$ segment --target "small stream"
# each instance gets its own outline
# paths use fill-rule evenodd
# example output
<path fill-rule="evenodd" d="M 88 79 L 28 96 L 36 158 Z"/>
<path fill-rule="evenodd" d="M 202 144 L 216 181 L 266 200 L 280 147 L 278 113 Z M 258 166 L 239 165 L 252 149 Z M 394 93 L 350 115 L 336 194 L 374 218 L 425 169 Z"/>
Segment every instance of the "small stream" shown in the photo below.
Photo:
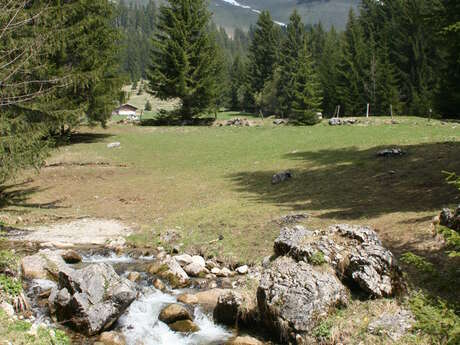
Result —
<path fill-rule="evenodd" d="M 172 331 L 166 324 L 158 320 L 161 310 L 169 304 L 177 302 L 176 296 L 184 292 L 197 292 L 199 284 L 193 284 L 186 290 L 177 290 L 169 289 L 165 292 L 155 289 L 152 284 L 156 277 L 146 273 L 148 265 L 155 261 L 155 256 L 142 256 L 118 255 L 112 252 L 101 253 L 93 250 L 87 252 L 81 251 L 83 259 L 81 263 L 71 266 L 77 269 L 95 263 L 109 263 L 119 275 L 125 277 L 131 272 L 135 271 L 141 273 L 141 278 L 137 283 L 138 297 L 122 315 L 111 329 L 120 332 L 125 336 L 127 345 L 218 345 L 223 344 L 236 335 L 236 331 L 213 323 L 212 313 L 203 309 L 199 306 L 187 306 L 194 316 L 194 323 L 200 328 L 196 333 L 185 334 Z M 37 295 L 37 285 L 43 285 L 45 281 L 34 280 L 27 284 L 27 294 L 31 301 L 36 322 L 53 326 L 53 322 L 49 316 L 46 300 L 38 300 Z M 76 344 L 92 344 L 97 341 L 97 337 L 89 338 L 65 328 Z"/>

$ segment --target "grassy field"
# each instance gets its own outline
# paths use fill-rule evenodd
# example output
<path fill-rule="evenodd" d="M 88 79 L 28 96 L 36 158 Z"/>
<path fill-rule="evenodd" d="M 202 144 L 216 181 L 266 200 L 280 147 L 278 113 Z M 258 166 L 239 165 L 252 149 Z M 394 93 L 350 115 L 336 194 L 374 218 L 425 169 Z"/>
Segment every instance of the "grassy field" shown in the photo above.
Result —
<path fill-rule="evenodd" d="M 304 223 L 309 227 L 316 228 L 343 222 L 374 226 L 384 242 L 399 258 L 407 251 L 417 255 L 437 269 L 422 271 L 416 257 L 409 257 L 419 269 L 407 264 L 405 271 L 414 290 L 422 289 L 428 295 L 440 296 L 457 306 L 460 298 L 457 287 L 459 282 L 458 267 L 460 257 L 448 257 L 438 237 L 433 236 L 432 218 L 444 207 L 460 204 L 460 193 L 445 182 L 443 171 L 460 172 L 460 124 L 410 117 L 400 117 L 394 125 L 389 118 L 370 119 L 354 126 L 332 127 L 325 122 L 313 127 L 273 126 L 268 118 L 263 125 L 256 127 L 154 127 L 110 124 L 109 129 L 81 128 L 68 145 L 55 150 L 38 176 L 33 170 L 25 173 L 5 189 L 0 204 L 0 220 L 12 225 L 40 224 L 83 217 L 118 219 L 133 227 L 136 231 L 129 239 L 135 246 L 161 246 L 160 235 L 172 228 L 179 233 L 185 250 L 225 258 L 234 262 L 260 262 L 263 257 L 272 253 L 273 242 L 280 230 L 279 218 L 287 214 L 305 212 L 311 216 Z M 333 316 L 335 327 L 328 329 L 331 336 L 348 331 L 358 344 L 368 324 L 352 308 Z M 447 311 L 420 298 L 419 310 L 430 328 L 432 315 L 439 315 L 436 325 L 442 325 Z M 381 148 L 400 146 L 407 154 L 396 158 L 380 158 L 375 155 Z M 276 185 L 271 184 L 272 174 L 289 169 L 293 175 L 292 180 Z M 395 305 L 385 301 L 366 304 L 357 301 L 355 307 L 362 311 L 370 308 L 391 309 Z M 423 332 L 423 342 L 417 337 L 402 344 L 437 344 Z M 228 112 L 219 115 L 220 119 L 250 116 Z M 107 144 L 116 141 L 121 143 L 121 148 L 109 149 Z"/>

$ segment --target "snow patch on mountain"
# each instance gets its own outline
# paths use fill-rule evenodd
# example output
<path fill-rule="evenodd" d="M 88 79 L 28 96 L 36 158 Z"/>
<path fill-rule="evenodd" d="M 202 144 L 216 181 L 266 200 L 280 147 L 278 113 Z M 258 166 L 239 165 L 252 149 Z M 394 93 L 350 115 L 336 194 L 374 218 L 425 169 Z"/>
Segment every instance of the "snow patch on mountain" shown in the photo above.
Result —
<path fill-rule="evenodd" d="M 242 4 L 235 0 L 220 0 L 228 4 L 233 6 L 238 7 L 245 9 L 247 9 L 254 13 L 259 14 L 261 13 L 261 10 L 251 8 L 250 6 Z M 284 26 L 286 26 L 286 24 L 278 21 L 274 21 L 277 25 Z"/>

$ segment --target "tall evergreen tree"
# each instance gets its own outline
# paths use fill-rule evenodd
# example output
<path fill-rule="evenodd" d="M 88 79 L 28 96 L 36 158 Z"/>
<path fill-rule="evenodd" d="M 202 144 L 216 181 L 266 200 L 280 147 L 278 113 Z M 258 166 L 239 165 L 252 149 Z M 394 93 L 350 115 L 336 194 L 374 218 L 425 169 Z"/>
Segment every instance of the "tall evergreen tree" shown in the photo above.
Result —
<path fill-rule="evenodd" d="M 367 96 L 366 83 L 368 80 L 369 64 L 370 60 L 364 34 L 363 29 L 360 23 L 356 18 L 352 10 L 350 9 L 348 21 L 344 35 L 343 54 L 339 69 L 340 71 L 339 86 L 338 91 L 342 108 L 347 115 L 358 115 L 363 113 L 369 100 Z"/>
<path fill-rule="evenodd" d="M 248 79 L 252 94 L 254 95 L 262 91 L 266 82 L 272 78 L 274 72 L 274 68 L 278 60 L 279 29 L 273 21 L 269 12 L 267 11 L 262 11 L 252 34 L 253 36 L 249 51 Z"/>
<path fill-rule="evenodd" d="M 303 53 L 305 37 L 304 27 L 300 16 L 296 10 L 295 10 L 291 16 L 287 29 L 287 33 L 283 40 L 282 47 L 280 54 L 280 60 L 279 64 L 280 68 L 280 72 L 277 96 L 281 114 L 283 116 L 288 116 L 291 110 L 294 94 L 293 87 L 298 68 L 299 68 L 300 58 Z"/>
<path fill-rule="evenodd" d="M 342 46 L 341 35 L 337 33 L 332 26 L 330 30 L 326 35 L 323 49 L 321 54 L 317 59 L 318 70 L 323 92 L 323 101 L 322 106 L 323 110 L 326 115 L 333 116 L 337 106 L 340 102 L 339 95 L 340 64 L 343 59 L 342 54 Z"/>
<path fill-rule="evenodd" d="M 305 39 L 304 41 L 299 59 L 299 65 L 295 77 L 293 87 L 293 94 L 292 109 L 290 113 L 290 116 L 296 123 L 310 125 L 316 124 L 319 120 L 317 113 L 321 112 L 321 105 L 322 101 L 321 90 L 321 86 L 314 68 L 311 55 L 307 48 L 307 43 Z"/>
<path fill-rule="evenodd" d="M 167 4 L 161 6 L 158 24 L 158 31 L 154 36 L 154 47 L 151 55 L 152 63 L 148 75 L 151 92 L 161 99 L 179 98 L 182 104 L 180 114 L 183 119 L 192 119 L 213 105 L 215 96 L 214 90 L 217 80 L 216 76 L 219 70 L 217 63 L 217 49 L 216 44 L 208 29 L 210 18 L 206 0 L 169 0 Z"/>

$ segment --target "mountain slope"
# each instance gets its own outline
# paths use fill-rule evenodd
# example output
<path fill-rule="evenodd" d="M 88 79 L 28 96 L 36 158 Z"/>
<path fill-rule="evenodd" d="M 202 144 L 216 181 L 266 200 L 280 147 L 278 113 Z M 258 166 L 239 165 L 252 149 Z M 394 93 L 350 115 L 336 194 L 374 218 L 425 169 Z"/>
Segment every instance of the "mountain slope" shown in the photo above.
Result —
<path fill-rule="evenodd" d="M 345 25 L 349 9 L 352 7 L 356 9 L 359 4 L 360 0 L 211 0 L 210 5 L 210 9 L 213 13 L 215 22 L 220 26 L 230 29 L 237 27 L 246 29 L 257 21 L 258 11 L 263 10 L 269 10 L 275 20 L 281 23 L 287 23 L 290 15 L 296 7 L 306 24 L 312 24 L 320 22 L 326 27 L 333 25 L 337 28 L 342 29 Z"/>
<path fill-rule="evenodd" d="M 262 10 L 269 10 L 274 20 L 280 23 L 287 23 L 290 15 L 294 9 L 298 10 L 305 24 L 314 24 L 320 21 L 327 29 L 332 25 L 339 29 L 343 29 L 345 26 L 349 9 L 354 8 L 356 9 L 361 0 L 211 0 L 209 5 L 214 17 L 214 21 L 218 26 L 222 26 L 230 31 L 237 27 L 247 30 L 249 26 L 256 23 L 258 17 L 258 13 Z M 149 0 L 123 0 L 127 3 L 132 3 L 145 4 Z M 158 4 L 166 0 L 154 0 Z"/>

